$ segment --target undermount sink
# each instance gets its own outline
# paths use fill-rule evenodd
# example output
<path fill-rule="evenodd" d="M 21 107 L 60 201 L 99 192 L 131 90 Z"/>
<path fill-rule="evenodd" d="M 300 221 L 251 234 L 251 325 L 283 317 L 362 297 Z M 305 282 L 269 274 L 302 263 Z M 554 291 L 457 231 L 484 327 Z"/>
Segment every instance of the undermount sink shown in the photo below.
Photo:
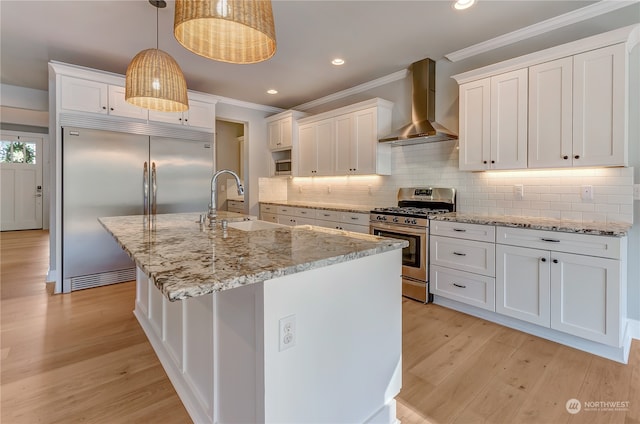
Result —
<path fill-rule="evenodd" d="M 259 230 L 272 229 L 280 227 L 284 227 L 284 225 L 279 224 L 265 221 L 257 220 L 253 220 L 249 221 L 245 221 L 229 222 L 228 227 L 244 231 L 254 231 Z"/>

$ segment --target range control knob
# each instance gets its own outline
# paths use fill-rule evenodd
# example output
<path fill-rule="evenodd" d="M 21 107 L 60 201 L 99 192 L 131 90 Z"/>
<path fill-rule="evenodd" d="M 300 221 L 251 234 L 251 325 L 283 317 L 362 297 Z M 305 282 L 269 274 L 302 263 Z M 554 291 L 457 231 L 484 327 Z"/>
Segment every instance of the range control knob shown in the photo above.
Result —
<path fill-rule="evenodd" d="M 399 221 L 398 218 L 399 217 L 394 217 L 393 220 L 394 223 L 397 223 Z"/>

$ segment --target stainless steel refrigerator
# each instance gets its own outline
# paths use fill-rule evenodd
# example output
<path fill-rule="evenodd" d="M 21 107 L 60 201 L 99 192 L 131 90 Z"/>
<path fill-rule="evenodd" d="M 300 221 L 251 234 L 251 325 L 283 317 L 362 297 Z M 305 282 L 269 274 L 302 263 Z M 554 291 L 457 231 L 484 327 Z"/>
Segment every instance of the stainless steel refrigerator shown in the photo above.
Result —
<path fill-rule="evenodd" d="M 213 154 L 212 141 L 200 141 L 70 127 L 64 127 L 62 147 L 62 253 L 63 292 L 135 280 L 135 265 L 96 219 L 102 216 L 140 215 L 147 211 L 156 213 L 205 212 L 210 198 L 210 181 L 213 171 Z"/>

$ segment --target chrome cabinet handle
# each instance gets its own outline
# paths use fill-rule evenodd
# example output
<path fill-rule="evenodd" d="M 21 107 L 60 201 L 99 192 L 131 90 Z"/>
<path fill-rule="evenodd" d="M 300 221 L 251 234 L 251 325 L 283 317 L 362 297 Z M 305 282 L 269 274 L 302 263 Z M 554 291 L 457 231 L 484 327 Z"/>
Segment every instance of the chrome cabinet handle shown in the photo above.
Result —
<path fill-rule="evenodd" d="M 460 288 L 466 288 L 466 286 L 465 285 L 461 285 L 456 283 L 453 283 L 453 286 Z"/>
<path fill-rule="evenodd" d="M 453 231 L 458 232 L 466 232 L 466 230 L 465 229 L 453 228 Z"/>
<path fill-rule="evenodd" d="M 148 215 L 149 213 L 149 193 L 148 170 L 148 164 L 145 160 L 143 167 L 143 203 L 144 215 Z"/>
<path fill-rule="evenodd" d="M 560 241 L 561 240 L 555 239 L 553 239 L 541 238 L 542 241 L 548 242 L 559 243 Z"/>
<path fill-rule="evenodd" d="M 453 254 L 459 256 L 466 256 L 466 253 L 462 253 L 454 251 Z"/>
<path fill-rule="evenodd" d="M 151 212 L 154 216 L 157 211 L 157 179 L 156 166 L 155 162 L 152 162 L 151 173 Z"/>

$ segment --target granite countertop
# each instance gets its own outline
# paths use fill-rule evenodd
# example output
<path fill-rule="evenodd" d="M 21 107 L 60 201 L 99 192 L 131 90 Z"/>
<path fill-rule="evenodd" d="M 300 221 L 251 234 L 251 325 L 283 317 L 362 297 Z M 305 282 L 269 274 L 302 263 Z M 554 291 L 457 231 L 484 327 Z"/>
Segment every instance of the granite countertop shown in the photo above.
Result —
<path fill-rule="evenodd" d="M 500 226 L 554 231 L 619 237 L 626 236 L 632 225 L 628 223 L 612 222 L 603 223 L 601 222 L 586 222 L 538 217 L 514 216 L 488 216 L 454 212 L 433 216 L 433 220 Z"/>
<path fill-rule="evenodd" d="M 261 204 L 266 204 L 282 206 L 286 206 L 306 208 L 314 209 L 327 210 L 351 213 L 368 213 L 375 207 L 371 207 L 359 205 L 337 204 L 328 203 L 292 201 L 260 201 Z"/>
<path fill-rule="evenodd" d="M 199 214 L 159 214 L 151 221 L 143 216 L 128 216 L 99 218 L 100 222 L 143 271 L 150 277 L 165 296 L 172 301 L 230 289 L 312 269 L 326 266 L 405 247 L 406 241 L 311 226 L 283 227 L 254 231 L 243 231 L 229 227 L 225 232 L 218 226 L 212 229 L 197 223 Z M 218 218 L 234 221 L 246 219 L 244 215 L 219 211 Z"/>

